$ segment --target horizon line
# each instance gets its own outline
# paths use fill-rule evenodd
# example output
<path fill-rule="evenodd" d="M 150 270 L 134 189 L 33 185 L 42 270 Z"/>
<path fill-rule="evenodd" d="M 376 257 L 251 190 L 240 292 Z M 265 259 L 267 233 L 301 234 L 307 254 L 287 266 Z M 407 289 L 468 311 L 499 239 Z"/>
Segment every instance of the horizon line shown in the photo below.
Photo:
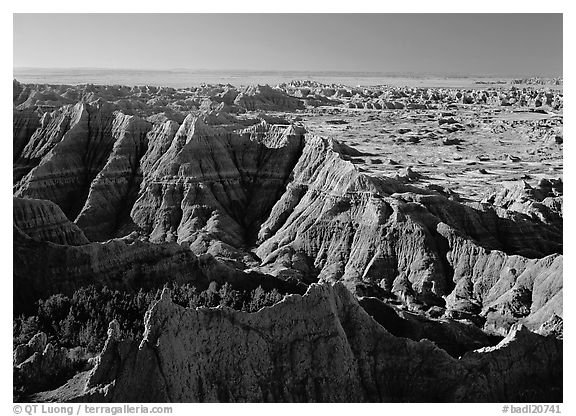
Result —
<path fill-rule="evenodd" d="M 283 73 L 305 73 L 341 75 L 360 75 L 377 77 L 378 76 L 401 77 L 433 77 L 431 76 L 442 77 L 467 78 L 472 77 L 488 78 L 493 77 L 528 77 L 551 78 L 563 78 L 563 74 L 550 75 L 534 74 L 475 73 L 439 72 L 409 71 L 375 71 L 345 70 L 329 69 L 325 70 L 313 69 L 291 69 L 287 70 L 273 69 L 227 68 L 229 69 L 176 67 L 170 68 L 142 68 L 142 69 L 123 67 L 108 67 L 86 66 L 62 67 L 40 66 L 13 66 L 13 71 L 24 70 L 45 70 L 74 71 L 81 70 L 104 71 L 150 72 L 176 72 L 180 71 L 187 72 L 226 73 L 234 72 L 245 73 L 264 73 L 268 74 Z"/>

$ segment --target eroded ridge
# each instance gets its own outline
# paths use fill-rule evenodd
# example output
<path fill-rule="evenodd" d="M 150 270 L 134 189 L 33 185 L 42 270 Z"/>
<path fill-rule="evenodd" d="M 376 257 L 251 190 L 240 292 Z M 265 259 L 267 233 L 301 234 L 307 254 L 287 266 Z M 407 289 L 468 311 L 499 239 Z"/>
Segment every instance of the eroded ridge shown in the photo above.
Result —
<path fill-rule="evenodd" d="M 561 342 L 535 334 L 518 325 L 497 346 L 478 350 L 456 359 L 426 340 L 418 342 L 393 336 L 370 317 L 343 285 L 314 285 L 303 296 L 289 295 L 277 304 L 254 313 L 244 313 L 227 309 L 186 309 L 173 304 L 168 290 L 164 291 L 161 298 L 146 314 L 145 333 L 141 343 L 121 341 L 112 324 L 108 339 L 94 369 L 76 380 L 74 391 L 71 384 L 48 394 L 45 399 L 63 398 L 87 401 L 140 402 L 303 402 L 486 401 L 514 400 L 531 401 L 562 395 L 558 385 L 562 364 Z M 535 352 L 540 356 L 540 361 L 520 366 Z M 499 369 L 513 367 L 513 371 L 502 374 Z"/>

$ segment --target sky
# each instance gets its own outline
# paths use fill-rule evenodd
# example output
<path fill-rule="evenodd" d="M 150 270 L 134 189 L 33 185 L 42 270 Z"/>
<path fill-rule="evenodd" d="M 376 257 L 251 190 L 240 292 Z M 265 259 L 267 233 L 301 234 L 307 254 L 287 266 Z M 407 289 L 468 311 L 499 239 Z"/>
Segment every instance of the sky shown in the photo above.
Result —
<path fill-rule="evenodd" d="M 73 68 L 172 69 L 345 71 L 411 74 L 527 75 L 562 76 L 562 14 L 14 14 L 13 67 Z"/>

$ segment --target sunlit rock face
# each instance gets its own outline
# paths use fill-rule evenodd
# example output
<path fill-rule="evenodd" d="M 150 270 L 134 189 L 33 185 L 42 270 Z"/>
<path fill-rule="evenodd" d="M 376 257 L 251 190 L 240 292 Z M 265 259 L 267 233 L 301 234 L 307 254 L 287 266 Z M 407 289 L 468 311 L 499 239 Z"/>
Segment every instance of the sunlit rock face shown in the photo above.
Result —
<path fill-rule="evenodd" d="M 132 209 L 131 215 L 137 225 L 147 233 L 153 241 L 172 240 L 189 242 L 195 246 L 201 247 L 206 239 L 215 237 L 233 246 L 240 247 L 252 244 L 259 226 L 283 191 L 301 152 L 303 144 L 303 130 L 297 127 L 286 127 L 269 125 L 265 122 L 238 132 L 233 132 L 207 125 L 201 117 L 188 116 L 175 134 L 163 153 L 158 152 L 157 159 L 144 174 L 144 179 L 139 197 Z M 149 160 L 146 154 L 145 164 Z"/>
<path fill-rule="evenodd" d="M 359 402 L 436 401 L 461 402 L 516 400 L 533 401 L 540 397 L 561 397 L 556 376 L 561 373 L 562 359 L 561 341 L 537 335 L 522 327 L 515 327 L 498 345 L 471 352 L 456 360 L 426 339 L 419 342 L 393 336 L 368 315 L 342 284 L 330 285 L 312 285 L 304 296 L 290 295 L 277 304 L 254 313 L 246 313 L 225 309 L 186 309 L 173 304 L 167 290 L 146 315 L 144 336 L 139 345 L 110 336 L 96 365 L 76 392 L 76 400 L 124 402 L 156 401 L 161 402 Z M 542 360 L 525 365 L 516 365 L 536 352 Z M 514 370 L 502 376 L 499 369 L 513 365 Z"/>

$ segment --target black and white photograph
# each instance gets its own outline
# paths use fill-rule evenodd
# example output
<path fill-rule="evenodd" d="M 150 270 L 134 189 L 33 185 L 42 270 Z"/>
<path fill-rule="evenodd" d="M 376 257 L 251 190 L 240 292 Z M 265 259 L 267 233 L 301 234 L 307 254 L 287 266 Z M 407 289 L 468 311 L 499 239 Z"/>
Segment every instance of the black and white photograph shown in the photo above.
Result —
<path fill-rule="evenodd" d="M 494 403 L 493 413 L 563 413 L 563 266 L 564 82 L 562 13 L 299 13 L 136 13 L 13 13 L 12 223 L 12 297 L 12 402 L 6 414 L 32 408 L 21 404 L 60 404 L 51 413 L 63 412 L 70 403 Z M 69 407 L 76 414 L 89 414 L 92 407 Z"/>

